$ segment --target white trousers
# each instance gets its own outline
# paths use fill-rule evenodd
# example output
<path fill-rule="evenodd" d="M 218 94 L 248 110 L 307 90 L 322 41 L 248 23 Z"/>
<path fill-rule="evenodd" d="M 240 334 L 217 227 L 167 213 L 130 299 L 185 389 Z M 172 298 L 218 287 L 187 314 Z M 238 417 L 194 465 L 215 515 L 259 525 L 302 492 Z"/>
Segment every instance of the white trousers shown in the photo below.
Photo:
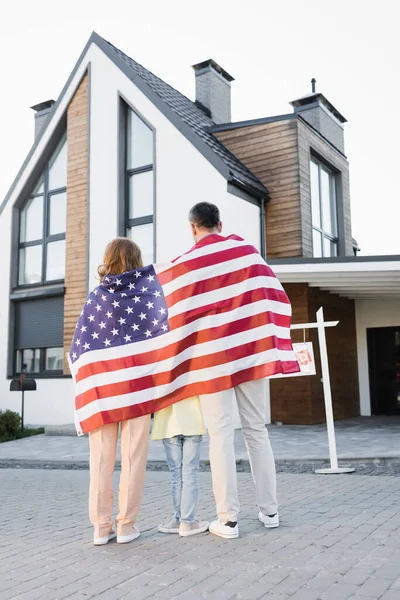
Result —
<path fill-rule="evenodd" d="M 233 389 L 212 394 L 200 396 L 201 404 L 209 435 L 210 451 L 210 460 L 213 489 L 218 517 L 221 522 L 236 521 L 240 508 L 237 490 L 236 462 L 234 444 L 233 406 L 234 398 Z M 267 382 L 264 378 L 242 384 L 234 388 L 244 437 L 256 491 L 257 504 L 264 515 L 272 515 L 278 512 L 278 506 L 276 496 L 276 475 L 274 458 L 267 430 L 265 426 L 265 409 L 267 393 Z"/>

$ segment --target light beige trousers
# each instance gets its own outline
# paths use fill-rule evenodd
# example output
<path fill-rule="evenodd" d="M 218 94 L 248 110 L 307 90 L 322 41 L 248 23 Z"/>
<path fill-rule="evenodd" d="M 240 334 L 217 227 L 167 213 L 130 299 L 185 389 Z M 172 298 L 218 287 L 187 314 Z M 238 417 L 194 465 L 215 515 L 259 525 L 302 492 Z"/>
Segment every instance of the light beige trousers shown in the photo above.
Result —
<path fill-rule="evenodd" d="M 201 396 L 201 405 L 209 435 L 210 453 L 210 462 L 212 474 L 213 491 L 216 503 L 217 514 L 221 522 L 236 521 L 240 508 L 238 499 L 236 466 L 234 442 L 233 403 L 235 394 L 238 407 L 244 437 L 256 490 L 257 503 L 261 511 L 266 515 L 274 515 L 278 509 L 276 494 L 276 474 L 274 458 L 267 430 L 265 426 L 265 410 L 267 391 L 267 384 L 265 379 L 260 379 L 242 384 L 234 388 L 234 395 L 232 389 L 213 394 Z"/>
<path fill-rule="evenodd" d="M 118 500 L 117 535 L 129 535 L 132 531 L 132 527 L 138 515 L 141 503 L 144 485 L 148 450 L 148 443 L 150 420 L 150 415 L 140 417 L 121 422 L 121 469 Z M 90 461 L 89 516 L 94 529 L 94 536 L 99 537 L 104 537 L 108 535 L 112 527 L 112 511 L 113 499 L 112 478 L 115 465 L 119 423 L 111 423 L 103 426 L 89 433 Z"/>

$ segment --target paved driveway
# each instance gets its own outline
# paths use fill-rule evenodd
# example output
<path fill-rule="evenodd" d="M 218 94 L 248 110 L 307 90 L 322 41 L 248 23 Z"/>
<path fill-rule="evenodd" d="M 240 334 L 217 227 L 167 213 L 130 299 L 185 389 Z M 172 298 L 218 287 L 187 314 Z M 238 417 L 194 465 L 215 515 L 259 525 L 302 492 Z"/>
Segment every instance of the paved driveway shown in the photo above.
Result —
<path fill-rule="evenodd" d="M 278 476 L 282 523 L 280 529 L 267 531 L 258 523 L 251 475 L 239 473 L 239 489 L 242 505 L 240 539 L 227 541 L 208 534 L 182 539 L 157 533 L 156 525 L 165 517 L 170 516 L 169 475 L 164 472 L 148 472 L 142 512 L 138 523 L 143 533 L 139 540 L 124 546 L 111 543 L 105 547 L 93 547 L 90 542 L 92 533 L 87 518 L 88 471 L 2 469 L 0 473 L 0 527 L 2 538 L 0 549 L 0 600 L 70 599 L 141 600 L 148 598 L 193 600 L 203 598 L 218 600 L 233 598 L 245 600 L 400 600 L 400 477 L 327 476 L 282 474 Z M 202 495 L 199 517 L 214 517 L 214 508 L 209 473 L 200 473 Z"/>

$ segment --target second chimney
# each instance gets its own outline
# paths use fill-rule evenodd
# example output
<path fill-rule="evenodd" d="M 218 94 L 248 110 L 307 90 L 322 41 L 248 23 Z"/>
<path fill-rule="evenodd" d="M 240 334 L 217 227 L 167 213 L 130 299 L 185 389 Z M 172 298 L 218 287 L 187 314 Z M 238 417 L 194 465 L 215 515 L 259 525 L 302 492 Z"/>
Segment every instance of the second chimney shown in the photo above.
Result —
<path fill-rule="evenodd" d="M 55 104 L 55 100 L 49 100 L 38 104 L 31 107 L 35 112 L 35 140 L 40 133 L 47 122 L 53 105 Z"/>
<path fill-rule="evenodd" d="M 214 61 L 214 60 L 210 59 L 192 66 L 195 71 L 196 91 L 196 103 L 208 111 L 213 121 L 218 124 L 231 122 L 231 82 L 235 79 Z"/>

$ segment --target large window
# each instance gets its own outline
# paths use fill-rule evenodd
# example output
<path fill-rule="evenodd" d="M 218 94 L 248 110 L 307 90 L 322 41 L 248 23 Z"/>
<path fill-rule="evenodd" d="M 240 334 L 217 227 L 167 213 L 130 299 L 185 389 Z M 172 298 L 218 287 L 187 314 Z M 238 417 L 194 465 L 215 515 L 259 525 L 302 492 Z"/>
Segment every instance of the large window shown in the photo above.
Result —
<path fill-rule="evenodd" d="M 65 242 L 66 220 L 66 190 L 67 168 L 67 141 L 63 138 L 44 170 L 32 193 L 21 211 L 20 218 L 19 253 L 18 286 L 37 285 L 63 280 L 65 273 Z"/>
<path fill-rule="evenodd" d="M 14 275 L 11 299 L 11 318 L 13 334 L 10 341 L 8 368 L 8 375 L 13 376 L 23 373 L 35 377 L 59 377 L 63 375 L 64 352 L 64 294 L 67 197 L 67 141 L 64 135 L 42 170 L 30 194 L 15 215 L 19 222 L 18 237 L 14 240 L 15 248 L 12 259 L 12 271 Z"/>
<path fill-rule="evenodd" d="M 313 257 L 330 257 L 338 255 L 337 211 L 336 194 L 336 179 L 335 174 L 324 165 L 311 158 L 310 165 L 311 199 L 312 215 L 313 241 Z"/>
<path fill-rule="evenodd" d="M 128 107 L 126 118 L 126 150 L 125 179 L 126 201 L 126 235 L 133 240 L 140 246 L 145 264 L 151 264 L 154 260 L 154 134 L 151 128 Z"/>

